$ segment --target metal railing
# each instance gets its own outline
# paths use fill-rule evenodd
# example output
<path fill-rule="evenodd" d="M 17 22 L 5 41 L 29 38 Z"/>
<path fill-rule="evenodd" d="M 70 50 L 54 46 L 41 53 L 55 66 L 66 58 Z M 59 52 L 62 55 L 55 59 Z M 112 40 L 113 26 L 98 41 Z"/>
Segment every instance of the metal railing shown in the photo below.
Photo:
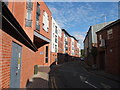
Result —
<path fill-rule="evenodd" d="M 33 3 L 31 2 L 27 2 L 27 6 L 26 4 L 27 9 L 28 9 L 32 10 L 33 8 Z"/>
<path fill-rule="evenodd" d="M 32 23 L 32 20 L 25 19 L 25 26 L 31 27 Z"/>

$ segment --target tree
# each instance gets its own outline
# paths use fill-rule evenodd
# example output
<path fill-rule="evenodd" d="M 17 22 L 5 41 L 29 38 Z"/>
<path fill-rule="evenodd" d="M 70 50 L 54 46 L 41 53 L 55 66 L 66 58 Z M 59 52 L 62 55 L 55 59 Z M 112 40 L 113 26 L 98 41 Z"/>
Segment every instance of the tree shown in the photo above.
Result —
<path fill-rule="evenodd" d="M 84 57 L 84 49 L 81 49 L 81 57 Z"/>

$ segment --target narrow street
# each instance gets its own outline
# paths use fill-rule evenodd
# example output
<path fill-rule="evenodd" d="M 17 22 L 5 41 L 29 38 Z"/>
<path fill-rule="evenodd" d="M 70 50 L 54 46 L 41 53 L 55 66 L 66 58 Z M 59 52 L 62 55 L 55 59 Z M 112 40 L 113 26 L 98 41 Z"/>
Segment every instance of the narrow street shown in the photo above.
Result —
<path fill-rule="evenodd" d="M 120 83 L 118 83 L 116 82 L 103 77 L 99 76 L 87 71 L 82 65 L 82 63 L 78 61 L 79 62 L 70 62 L 60 65 L 54 66 L 52 67 L 50 72 L 49 75 L 49 81 L 50 79 L 49 84 L 50 88 L 54 88 L 52 89 L 57 88 L 89 88 L 98 89 L 103 88 L 101 89 L 106 88 L 106 89 L 111 88 L 120 88 L 119 85 Z"/>

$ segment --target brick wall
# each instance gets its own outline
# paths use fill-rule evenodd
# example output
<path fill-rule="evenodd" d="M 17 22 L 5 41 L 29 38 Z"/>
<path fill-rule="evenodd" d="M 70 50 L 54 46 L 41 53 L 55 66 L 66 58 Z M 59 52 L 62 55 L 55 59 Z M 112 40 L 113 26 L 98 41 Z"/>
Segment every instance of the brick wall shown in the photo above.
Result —
<path fill-rule="evenodd" d="M 27 80 L 31 78 L 33 76 L 34 72 L 34 64 L 35 66 L 34 62 L 35 62 L 34 56 L 34 52 L 30 49 L 19 42 L 3 31 L 2 32 L 1 36 L 2 34 L 2 57 L 0 57 L 0 62 L 2 62 L 2 68 L 0 65 L 0 69 L 2 69 L 2 77 L 0 77 L 2 81 L 2 83 L 1 87 L 4 88 L 9 88 L 10 86 L 10 67 L 12 52 L 12 41 L 16 42 L 17 43 L 22 46 L 22 64 L 21 69 L 21 73 L 20 77 L 21 75 L 20 82 L 20 87 L 23 88 L 26 86 Z"/>
<path fill-rule="evenodd" d="M 98 42 L 98 54 L 97 61 L 97 65 L 100 69 L 101 64 L 100 63 L 101 60 L 100 59 L 101 55 L 100 57 L 100 53 L 104 51 L 105 53 L 106 58 L 105 61 L 105 69 L 104 69 L 106 72 L 118 75 L 119 74 L 120 76 L 120 57 L 119 53 L 120 47 L 119 48 L 120 44 L 119 42 L 120 40 L 120 36 L 119 38 L 120 34 L 120 29 L 119 31 L 120 27 L 119 28 L 120 24 L 120 23 L 119 23 L 115 25 L 102 31 L 97 34 Z M 106 48 L 100 48 L 99 46 L 100 42 L 99 39 L 99 35 L 102 35 L 102 39 L 105 39 L 106 41 Z M 113 33 L 113 35 L 112 33 L 113 38 L 108 40 L 107 33 L 108 29 L 109 30 L 112 29 Z"/>
<path fill-rule="evenodd" d="M 11 47 L 12 41 L 11 37 L 8 37 L 10 36 L 3 32 L 1 33 L 2 39 L 1 38 L 2 42 L 2 54 L 0 62 L 2 62 L 2 68 L 1 66 L 2 72 L 2 86 L 1 84 L 2 88 L 9 88 L 10 84 L 9 86 L 10 82 L 10 67 L 11 53 L 12 45 Z"/>

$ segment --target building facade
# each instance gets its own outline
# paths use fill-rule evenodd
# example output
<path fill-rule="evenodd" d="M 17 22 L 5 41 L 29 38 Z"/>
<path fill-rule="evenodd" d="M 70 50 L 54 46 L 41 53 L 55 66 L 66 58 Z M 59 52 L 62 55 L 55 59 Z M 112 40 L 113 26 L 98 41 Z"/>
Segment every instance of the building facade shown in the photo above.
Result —
<path fill-rule="evenodd" d="M 120 47 L 120 19 L 118 20 L 117 20 L 114 22 L 108 25 L 99 31 L 97 32 L 98 50 L 97 62 L 97 66 L 100 70 L 104 70 L 106 72 L 117 75 L 120 75 L 120 57 L 119 53 Z"/>
<path fill-rule="evenodd" d="M 1 57 L 2 63 L 2 68 L 1 66 L 2 72 L 2 76 L 1 74 L 2 79 L 0 79 L 2 83 L 1 84 L 0 86 L 3 88 L 22 88 L 26 87 L 27 83 L 35 73 L 34 70 L 35 65 L 40 65 L 49 66 L 50 64 L 50 49 L 51 29 L 51 13 L 49 9 L 44 2 L 31 2 L 27 1 L 25 2 L 8 2 L 7 5 L 4 3 L 2 3 L 2 28 L 1 33 L 2 47 L 2 59 Z"/>
<path fill-rule="evenodd" d="M 97 36 L 96 32 L 101 30 L 102 28 L 111 23 L 112 22 L 106 22 L 108 23 L 103 23 L 91 26 L 90 27 L 88 31 L 84 40 L 84 48 L 85 52 L 83 53 L 85 53 L 86 63 L 91 66 L 94 66 L 96 63 L 96 58 L 97 54 L 94 52 L 98 51 L 96 50 L 97 44 Z"/>
<path fill-rule="evenodd" d="M 35 73 L 35 67 L 38 66 L 49 66 L 54 62 L 58 62 L 55 64 L 63 63 L 67 61 L 72 61 L 71 57 L 77 57 L 79 58 L 78 54 L 80 49 L 78 44 L 78 40 L 74 37 L 69 34 L 66 30 L 62 30 L 53 18 L 51 12 L 47 6 L 44 2 L 32 2 L 32 0 L 27 0 L 24 2 L 2 2 L 2 12 L 0 13 L 2 20 L 2 28 L 0 28 L 0 43 L 2 47 L 3 48 L 0 48 L 1 53 L 0 62 L 0 88 L 25 88 L 27 85 L 29 81 Z M 71 38 L 73 38 L 73 50 L 71 45 Z M 72 56 L 72 50 L 74 54 Z"/>
<path fill-rule="evenodd" d="M 58 54 L 60 51 L 61 49 L 62 51 L 61 46 L 60 44 L 62 43 L 58 40 L 60 40 L 62 35 L 62 31 L 58 24 L 56 22 L 53 18 L 52 16 L 52 26 L 51 39 L 51 59 L 52 63 L 56 62 L 57 65 L 58 58 Z"/>

